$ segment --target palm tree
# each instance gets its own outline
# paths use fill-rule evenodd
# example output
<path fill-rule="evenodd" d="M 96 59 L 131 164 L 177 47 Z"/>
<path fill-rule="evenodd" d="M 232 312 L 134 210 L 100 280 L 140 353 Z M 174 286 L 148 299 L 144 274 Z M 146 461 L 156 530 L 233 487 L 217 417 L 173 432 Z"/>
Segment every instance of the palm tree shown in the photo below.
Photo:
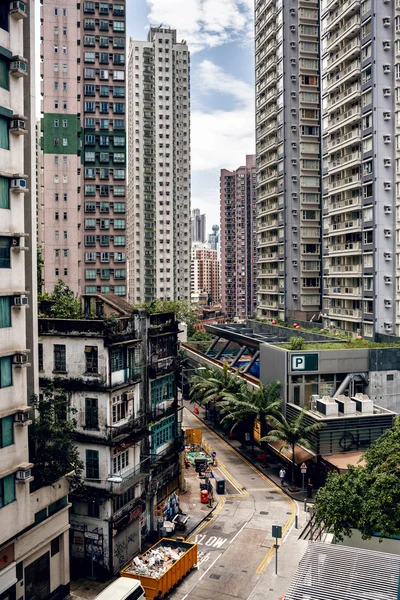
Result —
<path fill-rule="evenodd" d="M 206 368 L 198 374 L 193 376 L 190 380 L 191 388 L 189 394 L 193 401 L 205 406 L 207 415 L 207 409 L 212 402 L 214 406 L 222 399 L 225 392 L 236 393 L 239 389 L 241 384 L 237 375 L 229 370 L 229 365 L 225 362 L 222 369 L 215 367 Z"/>
<path fill-rule="evenodd" d="M 286 448 L 292 449 L 292 460 L 291 471 L 292 485 L 295 485 L 295 446 L 300 445 L 306 448 L 311 448 L 311 437 L 324 427 L 326 423 L 314 423 L 310 425 L 306 425 L 304 421 L 307 411 L 303 408 L 292 422 L 288 422 L 282 414 L 279 419 L 272 418 L 271 422 L 275 428 L 268 433 L 262 441 L 268 442 L 283 441 L 284 443 L 280 451 Z"/>
<path fill-rule="evenodd" d="M 266 445 L 262 445 L 267 432 L 268 423 L 272 418 L 274 425 L 278 421 L 280 414 L 279 410 L 282 403 L 280 393 L 281 383 L 277 381 L 265 385 L 261 384 L 257 389 L 249 390 L 247 382 L 243 382 L 239 391 L 235 393 L 225 392 L 222 399 L 218 404 L 222 407 L 221 412 L 224 416 L 220 424 L 226 422 L 232 425 L 231 432 L 239 425 L 250 419 L 253 424 L 257 421 L 260 423 L 261 442 L 264 453 L 266 459 Z"/>

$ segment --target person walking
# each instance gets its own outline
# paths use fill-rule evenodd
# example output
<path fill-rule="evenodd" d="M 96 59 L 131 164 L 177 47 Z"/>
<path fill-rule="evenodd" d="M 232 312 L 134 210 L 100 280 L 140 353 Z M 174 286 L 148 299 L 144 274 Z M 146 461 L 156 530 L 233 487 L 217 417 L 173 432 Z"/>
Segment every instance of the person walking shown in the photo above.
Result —
<path fill-rule="evenodd" d="M 163 600 L 162 595 L 162 591 L 160 590 L 154 598 L 153 600 Z"/>
<path fill-rule="evenodd" d="M 279 473 L 280 480 L 281 482 L 281 486 L 284 487 L 285 483 L 286 471 L 283 466 Z"/>

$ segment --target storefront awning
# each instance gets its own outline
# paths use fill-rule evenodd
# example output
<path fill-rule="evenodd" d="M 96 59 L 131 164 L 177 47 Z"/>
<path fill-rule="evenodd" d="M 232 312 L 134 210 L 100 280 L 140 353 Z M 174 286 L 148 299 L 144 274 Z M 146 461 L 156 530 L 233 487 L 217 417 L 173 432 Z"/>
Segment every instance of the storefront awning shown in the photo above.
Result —
<path fill-rule="evenodd" d="M 348 470 L 348 466 L 355 466 L 359 465 L 363 466 L 365 464 L 363 459 L 364 453 L 363 451 L 353 452 L 339 453 L 327 456 L 322 457 L 325 462 L 330 465 L 342 472 Z"/>
<path fill-rule="evenodd" d="M 312 459 L 317 456 L 313 451 L 304 449 L 303 446 L 295 445 L 295 464 L 299 465 Z M 270 442 L 269 445 L 274 452 L 283 457 L 290 462 L 292 462 L 292 450 L 289 448 L 282 448 L 286 444 L 282 441 L 277 441 L 273 442 Z"/>

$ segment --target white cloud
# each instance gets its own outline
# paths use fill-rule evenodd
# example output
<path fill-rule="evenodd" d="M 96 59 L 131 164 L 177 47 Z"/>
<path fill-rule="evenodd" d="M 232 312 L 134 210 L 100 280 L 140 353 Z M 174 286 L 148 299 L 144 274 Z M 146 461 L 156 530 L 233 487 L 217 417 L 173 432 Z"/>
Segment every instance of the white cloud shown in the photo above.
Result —
<path fill-rule="evenodd" d="M 254 6 L 252 0 L 147 0 L 150 10 L 148 17 L 151 24 L 169 26 L 177 29 L 179 39 L 184 39 L 188 42 L 191 53 L 199 51 L 207 47 L 214 47 L 241 39 L 245 42 L 253 36 L 253 16 Z"/>
<path fill-rule="evenodd" d="M 192 111 L 191 131 L 192 135 L 192 171 L 227 168 L 236 168 L 244 163 L 245 155 L 255 153 L 255 144 L 254 87 L 234 77 L 210 61 L 203 61 L 198 67 L 196 75 L 199 81 L 203 94 L 207 92 L 228 95 L 235 99 L 234 107 L 229 110 L 196 110 Z"/>

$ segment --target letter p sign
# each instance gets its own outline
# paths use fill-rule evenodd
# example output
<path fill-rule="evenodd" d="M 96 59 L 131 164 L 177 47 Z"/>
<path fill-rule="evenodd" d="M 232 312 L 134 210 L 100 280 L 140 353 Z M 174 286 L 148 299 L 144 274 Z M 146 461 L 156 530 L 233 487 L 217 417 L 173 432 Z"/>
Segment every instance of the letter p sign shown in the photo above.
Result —
<path fill-rule="evenodd" d="M 305 356 L 296 355 L 292 355 L 291 360 L 292 358 L 292 370 L 294 371 L 305 370 Z"/>

